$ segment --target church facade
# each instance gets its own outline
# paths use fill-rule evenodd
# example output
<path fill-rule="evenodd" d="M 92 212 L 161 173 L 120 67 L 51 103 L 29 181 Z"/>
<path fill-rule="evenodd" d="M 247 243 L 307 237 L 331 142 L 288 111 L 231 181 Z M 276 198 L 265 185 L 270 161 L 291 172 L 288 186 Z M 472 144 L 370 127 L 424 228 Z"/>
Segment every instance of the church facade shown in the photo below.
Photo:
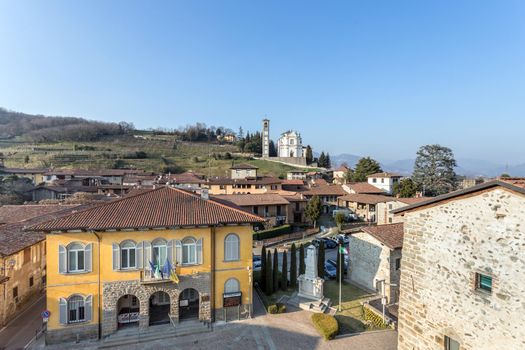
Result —
<path fill-rule="evenodd" d="M 270 141 L 269 126 L 270 122 L 267 118 L 263 120 L 262 142 L 263 158 L 269 158 L 286 163 L 305 166 L 306 165 L 306 147 L 303 147 L 302 138 L 299 132 L 291 130 L 282 133 L 277 142 L 277 157 L 270 157 L 269 152 L 269 145 Z"/>

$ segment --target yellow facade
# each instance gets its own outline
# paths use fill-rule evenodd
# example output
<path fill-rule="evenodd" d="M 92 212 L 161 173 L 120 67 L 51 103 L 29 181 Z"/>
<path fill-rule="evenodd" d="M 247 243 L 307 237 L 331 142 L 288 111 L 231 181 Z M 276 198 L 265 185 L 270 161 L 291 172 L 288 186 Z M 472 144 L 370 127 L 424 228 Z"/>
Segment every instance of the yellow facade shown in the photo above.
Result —
<path fill-rule="evenodd" d="M 174 240 L 183 241 L 187 236 L 198 240 L 202 239 L 202 263 L 189 265 L 176 264 L 176 274 L 190 286 L 194 276 L 207 276 L 204 283 L 209 283 L 209 302 L 212 320 L 214 311 L 223 308 L 222 298 L 226 281 L 231 278 L 237 278 L 242 296 L 242 304 L 251 309 L 253 295 L 251 278 L 252 268 L 252 225 L 237 225 L 231 226 L 201 227 L 153 230 L 134 230 L 87 232 L 69 232 L 51 233 L 47 235 L 47 307 L 51 313 L 47 329 L 52 335 L 55 330 L 56 337 L 71 338 L 74 333 L 88 332 L 88 326 L 92 326 L 89 332 L 95 332 L 102 336 L 116 329 L 107 318 L 111 308 L 102 311 L 104 305 L 110 305 L 106 290 L 121 283 L 131 283 L 142 292 L 147 293 L 153 288 L 157 291 L 169 285 L 170 296 L 179 295 L 182 291 L 176 283 L 171 281 L 159 283 L 143 283 L 144 270 L 148 268 L 148 262 L 144 262 L 143 268 L 125 271 L 113 269 L 113 251 L 115 243 L 119 244 L 128 240 L 135 242 L 152 242 L 159 238 L 169 241 Z M 59 273 L 59 246 L 66 247 L 76 242 L 86 245 L 91 244 L 91 272 L 79 273 Z M 74 324 L 64 324 L 60 322 L 60 298 L 66 299 L 73 295 L 92 296 L 92 316 L 89 322 Z M 225 237 L 234 232 L 239 238 L 239 259 L 235 261 L 225 261 Z M 170 300 L 171 304 L 170 315 L 178 315 L 178 300 Z M 143 296 L 139 297 L 141 314 L 149 315 L 142 309 L 148 305 Z M 201 292 L 201 301 L 208 300 L 208 296 L 204 297 Z M 144 326 L 141 319 L 140 327 Z"/>
<path fill-rule="evenodd" d="M 243 194 L 261 194 L 280 191 L 282 188 L 281 184 L 271 184 L 266 185 L 250 184 L 235 184 L 209 184 L 205 185 L 209 188 L 209 194 L 214 195 L 220 195 Z"/>

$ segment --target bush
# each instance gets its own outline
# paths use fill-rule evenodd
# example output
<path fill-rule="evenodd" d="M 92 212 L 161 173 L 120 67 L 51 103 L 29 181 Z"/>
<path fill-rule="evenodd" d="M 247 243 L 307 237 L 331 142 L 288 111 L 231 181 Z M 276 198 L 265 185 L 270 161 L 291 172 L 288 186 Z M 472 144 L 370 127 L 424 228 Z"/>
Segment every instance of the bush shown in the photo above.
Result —
<path fill-rule="evenodd" d="M 326 314 L 318 313 L 314 313 L 311 318 L 314 325 L 324 339 L 327 340 L 333 339 L 338 333 L 339 329 L 338 323 L 334 316 Z"/>
<path fill-rule="evenodd" d="M 389 326 L 383 321 L 382 317 L 370 310 L 366 307 L 363 307 L 364 316 L 363 318 L 375 327 L 381 329 L 386 328 Z"/>
<path fill-rule="evenodd" d="M 269 304 L 268 311 L 271 314 L 277 314 L 284 313 L 286 312 L 286 308 L 285 304 L 279 303 L 270 305 Z"/>
<path fill-rule="evenodd" d="M 292 227 L 289 225 L 285 225 L 262 231 L 254 232 L 253 237 L 254 240 L 261 240 L 273 238 L 282 235 L 290 233 L 292 231 Z"/>

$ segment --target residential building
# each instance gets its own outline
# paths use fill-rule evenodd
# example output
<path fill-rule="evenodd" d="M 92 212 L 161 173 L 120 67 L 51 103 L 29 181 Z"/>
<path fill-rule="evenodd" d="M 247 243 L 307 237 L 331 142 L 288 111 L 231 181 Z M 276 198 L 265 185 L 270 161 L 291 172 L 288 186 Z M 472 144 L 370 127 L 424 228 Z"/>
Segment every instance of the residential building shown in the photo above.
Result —
<path fill-rule="evenodd" d="M 525 244 L 524 214 L 525 210 L 525 179 L 515 179 L 508 182 L 492 181 L 443 195 L 395 210 L 394 214 L 404 216 L 404 234 L 398 328 L 398 350 L 424 349 L 450 349 L 473 350 L 496 349 L 523 349 L 525 345 L 525 312 L 525 260 L 522 255 Z"/>
<path fill-rule="evenodd" d="M 211 195 L 230 194 L 258 194 L 283 190 L 281 185 L 282 181 L 278 178 L 266 176 L 253 177 L 248 177 L 243 179 L 215 178 L 209 179 L 203 187 L 209 188 L 209 192 Z"/>
<path fill-rule="evenodd" d="M 350 168 L 343 164 L 337 168 L 333 171 L 333 182 L 337 184 L 345 184 L 347 181 L 347 175 L 350 170 Z"/>
<path fill-rule="evenodd" d="M 282 189 L 286 191 L 306 191 L 308 188 L 305 186 L 305 182 L 302 180 L 282 180 L 281 185 L 282 185 Z"/>
<path fill-rule="evenodd" d="M 392 200 L 392 197 L 381 195 L 359 194 L 346 194 L 346 195 L 339 197 L 337 201 L 337 206 L 340 208 L 349 208 L 352 212 L 358 216 L 360 220 L 366 221 L 372 223 L 376 222 L 377 218 L 377 205 L 380 203 L 384 203 Z"/>
<path fill-rule="evenodd" d="M 306 180 L 307 178 L 307 172 L 303 170 L 292 170 L 287 172 L 287 180 Z"/>
<path fill-rule="evenodd" d="M 367 180 L 368 178 L 368 183 L 378 188 L 384 190 L 388 194 L 393 194 L 394 186 L 399 182 L 402 177 L 402 175 L 394 173 L 383 172 L 379 173 L 368 175 Z"/>
<path fill-rule="evenodd" d="M 67 214 L 71 213 L 76 206 L 52 205 L 11 205 L 0 207 L 0 328 L 19 315 L 20 311 L 38 298 L 45 287 L 46 281 L 46 259 L 45 234 L 24 231 L 24 227 Z"/>
<path fill-rule="evenodd" d="M 351 182 L 342 185 L 344 190 L 347 192 L 351 194 L 381 194 L 386 195 L 387 193 L 383 190 L 372 185 L 366 182 Z"/>
<path fill-rule="evenodd" d="M 238 164 L 234 165 L 230 168 L 231 172 L 231 179 L 238 179 L 255 178 L 257 177 L 257 173 L 258 167 L 254 166 L 250 164 Z"/>
<path fill-rule="evenodd" d="M 394 215 L 392 212 L 392 210 L 398 209 L 409 205 L 418 203 L 430 199 L 427 197 L 416 197 L 410 198 L 390 197 L 389 201 L 377 203 L 376 208 L 376 215 L 377 219 L 376 221 L 378 225 L 397 223 L 403 222 L 402 217 Z"/>
<path fill-rule="evenodd" d="M 225 195 L 216 196 L 215 199 L 228 202 L 254 214 L 265 218 L 270 225 L 275 226 L 292 223 L 293 217 L 288 216 L 288 207 L 290 206 L 290 202 L 280 195 L 275 193 L 268 193 L 264 194 L 247 194 Z"/>
<path fill-rule="evenodd" d="M 34 185 L 41 183 L 43 180 L 43 174 L 48 170 L 44 169 L 40 169 L 18 168 L 6 168 L 0 165 L 0 177 L 4 176 L 15 175 L 19 177 L 26 178 L 30 179 Z"/>
<path fill-rule="evenodd" d="M 325 184 L 323 185 L 315 185 L 310 187 L 305 190 L 300 192 L 306 199 L 310 200 L 313 196 L 317 196 L 320 198 L 322 206 L 322 212 L 326 214 L 337 208 L 338 198 L 344 196 L 346 193 L 341 185 L 329 184 Z"/>
<path fill-rule="evenodd" d="M 28 192 L 33 202 L 39 202 L 45 200 L 62 200 L 67 198 L 78 192 L 97 194 L 98 190 L 97 186 L 78 186 L 56 185 L 47 185 L 43 184 L 35 187 Z"/>
<path fill-rule="evenodd" d="M 382 293 L 386 296 L 388 305 L 398 302 L 400 273 L 403 241 L 403 223 L 378 226 L 370 226 L 362 227 L 360 231 L 349 235 L 349 260 L 350 258 L 348 274 L 350 281 L 366 289 Z"/>
<path fill-rule="evenodd" d="M 154 190 L 144 191 L 55 220 L 30 227 L 33 231 L 46 233 L 48 275 L 47 306 L 51 313 L 47 327 L 46 340 L 47 344 L 103 337 L 112 334 L 122 326 L 137 326 L 144 330 L 157 324 L 170 323 L 175 327 L 189 319 L 198 319 L 205 322 L 250 317 L 252 301 L 252 225 L 265 222 L 262 218 L 232 206 L 173 187 L 163 187 Z"/>

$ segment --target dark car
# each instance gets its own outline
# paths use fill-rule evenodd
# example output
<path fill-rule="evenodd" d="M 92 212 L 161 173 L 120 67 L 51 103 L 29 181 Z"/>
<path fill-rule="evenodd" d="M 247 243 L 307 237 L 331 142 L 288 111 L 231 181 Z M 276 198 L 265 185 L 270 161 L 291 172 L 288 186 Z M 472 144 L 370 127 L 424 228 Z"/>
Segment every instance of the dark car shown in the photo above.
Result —
<path fill-rule="evenodd" d="M 336 261 L 330 259 L 326 261 L 326 264 L 329 265 L 333 266 L 336 270 L 337 269 L 337 265 Z M 343 270 L 344 269 L 343 273 L 346 274 L 347 274 L 348 269 L 348 265 L 345 261 Z"/>
<path fill-rule="evenodd" d="M 323 240 L 325 244 L 325 248 L 331 249 L 336 248 L 338 244 L 335 240 L 328 238 L 324 238 L 321 240 Z"/>
<path fill-rule="evenodd" d="M 331 279 L 335 279 L 337 275 L 336 267 L 333 266 L 333 265 L 326 263 L 325 264 L 324 268 L 325 270 L 325 276 Z"/>

